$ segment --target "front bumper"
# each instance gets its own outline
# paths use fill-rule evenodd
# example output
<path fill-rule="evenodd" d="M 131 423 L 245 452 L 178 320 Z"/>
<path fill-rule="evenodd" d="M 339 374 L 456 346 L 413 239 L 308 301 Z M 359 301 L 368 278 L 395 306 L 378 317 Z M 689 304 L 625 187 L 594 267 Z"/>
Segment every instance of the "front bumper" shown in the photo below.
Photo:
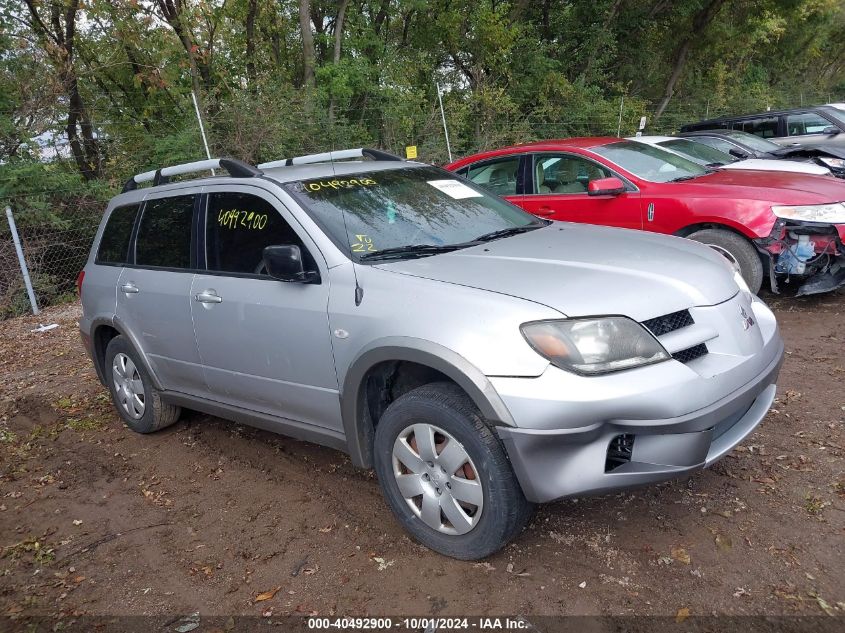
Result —
<path fill-rule="evenodd" d="M 754 302 L 755 313 L 761 321 L 761 348 L 739 366 L 722 374 L 670 379 L 668 374 L 658 375 L 657 370 L 672 371 L 671 365 L 676 365 L 676 377 L 689 368 L 673 361 L 645 368 L 657 380 L 649 390 L 650 380 L 629 376 L 625 394 L 613 383 L 631 371 L 612 375 L 603 389 L 597 389 L 589 401 L 563 398 L 560 393 L 538 406 L 536 399 L 531 407 L 523 386 L 521 395 L 516 395 L 515 379 L 492 379 L 506 403 L 510 406 L 519 427 L 496 427 L 524 493 L 532 502 L 547 502 L 563 497 L 603 493 L 667 480 L 708 466 L 726 454 L 752 432 L 765 416 L 775 397 L 776 382 L 784 355 L 783 344 L 770 313 L 760 302 Z M 621 436 L 633 439 L 633 447 L 628 460 L 620 465 L 607 462 L 611 446 Z M 727 376 L 735 380 L 748 364 L 754 366 L 753 374 L 734 382 L 740 387 L 728 391 L 722 383 L 723 396 L 715 398 L 713 388 Z M 529 409 L 540 413 L 529 420 L 518 413 Z M 555 375 L 559 388 L 570 376 Z M 653 417 L 644 414 L 669 412 L 681 414 Z M 552 425 L 549 414 L 553 409 L 558 422 Z M 701 362 L 700 371 L 704 372 L 705 362 Z"/>

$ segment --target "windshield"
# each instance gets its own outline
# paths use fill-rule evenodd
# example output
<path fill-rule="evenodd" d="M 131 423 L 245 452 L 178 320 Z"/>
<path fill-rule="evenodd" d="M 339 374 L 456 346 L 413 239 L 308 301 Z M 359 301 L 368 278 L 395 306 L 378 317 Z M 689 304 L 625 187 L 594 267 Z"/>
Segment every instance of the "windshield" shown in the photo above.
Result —
<path fill-rule="evenodd" d="M 845 111 L 835 107 L 832 107 L 824 110 L 824 114 L 829 117 L 841 123 L 845 123 Z"/>
<path fill-rule="evenodd" d="M 719 134 L 735 140 L 749 147 L 758 152 L 771 152 L 777 150 L 782 149 L 782 146 L 762 138 L 753 134 L 736 130 L 716 130 Z"/>
<path fill-rule="evenodd" d="M 699 142 L 683 139 L 673 139 L 657 143 L 662 147 L 668 148 L 701 165 L 723 165 L 732 163 L 738 160 L 729 154 Z"/>
<path fill-rule="evenodd" d="M 642 179 L 654 182 L 669 182 L 692 179 L 710 173 L 705 168 L 694 162 L 661 148 L 632 141 L 621 141 L 602 146 L 591 148 L 593 152 L 606 158 L 629 172 Z"/>
<path fill-rule="evenodd" d="M 354 174 L 338 178 L 330 177 L 290 183 L 285 188 L 298 199 L 325 231 L 353 260 L 372 259 L 372 254 L 389 249 L 424 245 L 433 247 L 468 246 L 477 238 L 503 230 L 502 237 L 523 227 L 527 229 L 544 226 L 546 222 L 501 199 L 486 193 L 455 175 L 433 167 L 412 167 Z M 437 251 L 433 248 L 426 253 L 433 254 Z"/>

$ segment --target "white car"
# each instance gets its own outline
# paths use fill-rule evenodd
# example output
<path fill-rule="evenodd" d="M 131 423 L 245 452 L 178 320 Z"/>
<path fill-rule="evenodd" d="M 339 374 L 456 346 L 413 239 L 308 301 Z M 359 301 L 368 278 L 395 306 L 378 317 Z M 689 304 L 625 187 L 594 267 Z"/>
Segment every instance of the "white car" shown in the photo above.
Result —
<path fill-rule="evenodd" d="M 704 166 L 723 169 L 732 169 L 793 172 L 817 175 L 831 175 L 830 170 L 820 165 L 810 163 L 794 161 L 763 159 L 740 159 L 690 138 L 651 135 L 651 136 L 630 137 L 631 140 L 662 148 Z"/>

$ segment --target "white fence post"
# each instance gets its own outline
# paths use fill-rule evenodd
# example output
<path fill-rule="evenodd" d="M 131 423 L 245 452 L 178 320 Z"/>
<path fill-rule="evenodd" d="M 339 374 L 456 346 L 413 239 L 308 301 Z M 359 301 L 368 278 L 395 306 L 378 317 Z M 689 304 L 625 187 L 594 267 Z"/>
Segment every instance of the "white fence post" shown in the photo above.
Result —
<path fill-rule="evenodd" d="M 12 235 L 24 282 L 32 308 L 33 314 L 38 315 L 40 311 L 39 310 L 27 266 L 12 212 L 11 207 L 7 205 L 5 211 Z"/>

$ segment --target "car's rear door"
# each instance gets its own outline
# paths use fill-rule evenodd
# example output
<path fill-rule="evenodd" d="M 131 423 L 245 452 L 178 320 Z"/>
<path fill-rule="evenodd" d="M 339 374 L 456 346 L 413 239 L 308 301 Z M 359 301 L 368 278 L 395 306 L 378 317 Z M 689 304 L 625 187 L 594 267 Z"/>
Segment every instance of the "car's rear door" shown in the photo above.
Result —
<path fill-rule="evenodd" d="M 492 193 L 522 207 L 523 194 L 526 186 L 525 180 L 524 155 L 512 154 L 482 160 L 465 167 L 456 172 Z"/>
<path fill-rule="evenodd" d="M 195 210 L 200 195 L 187 192 L 151 193 L 145 200 L 130 251 L 130 260 L 123 269 L 117 285 L 116 315 L 126 331 L 132 335 L 165 389 L 198 395 L 205 394 L 206 388 L 192 326 L 190 292 L 196 264 L 193 245 Z"/>
<path fill-rule="evenodd" d="M 520 206 L 531 213 L 548 219 L 639 229 L 643 228 L 639 193 L 632 184 L 623 194 L 592 196 L 588 194 L 589 181 L 611 177 L 619 177 L 611 169 L 583 155 L 566 152 L 542 152 L 531 155 L 532 167 L 528 170 L 530 183 Z"/>
<path fill-rule="evenodd" d="M 190 301 L 196 335 L 207 383 L 213 399 L 227 404 L 318 426 L 341 430 L 338 385 L 333 356 L 328 316 L 329 280 L 326 265 L 316 246 L 275 196 L 257 186 L 206 186 L 200 221 L 201 251 L 206 271 L 195 276 Z M 306 268 L 320 273 L 318 283 L 286 283 L 269 277 L 264 270 L 262 257 L 265 246 L 295 244 L 301 248 Z"/>

